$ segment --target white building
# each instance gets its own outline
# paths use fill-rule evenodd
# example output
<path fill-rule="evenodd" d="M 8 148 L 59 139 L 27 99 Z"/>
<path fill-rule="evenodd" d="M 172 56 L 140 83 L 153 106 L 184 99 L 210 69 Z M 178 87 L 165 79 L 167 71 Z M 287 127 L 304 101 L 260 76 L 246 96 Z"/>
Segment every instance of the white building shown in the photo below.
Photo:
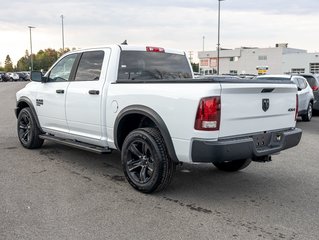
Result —
<path fill-rule="evenodd" d="M 219 70 L 220 74 L 273 74 L 296 73 L 319 73 L 319 53 L 308 53 L 307 50 L 291 48 L 288 48 L 288 44 L 284 43 L 285 44 L 276 44 L 276 46 L 272 48 L 260 48 L 244 47 L 232 49 L 220 49 L 220 62 Z M 213 74 L 217 72 L 217 51 L 202 51 L 198 53 L 200 72 L 206 74 Z"/>

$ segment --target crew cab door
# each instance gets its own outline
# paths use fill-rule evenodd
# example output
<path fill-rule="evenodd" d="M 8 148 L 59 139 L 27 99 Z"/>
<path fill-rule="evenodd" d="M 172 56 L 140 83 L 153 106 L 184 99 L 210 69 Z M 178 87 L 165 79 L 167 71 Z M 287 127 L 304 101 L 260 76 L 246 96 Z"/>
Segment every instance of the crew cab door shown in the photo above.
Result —
<path fill-rule="evenodd" d="M 105 49 L 101 50 L 97 50 L 87 51 L 82 53 L 73 79 L 69 84 L 66 99 L 66 117 L 70 132 L 74 137 L 77 140 L 96 145 L 104 146 L 101 136 L 106 135 L 104 131 L 106 127 L 103 128 L 103 121 L 105 125 L 105 116 L 101 114 L 105 113 L 102 108 L 104 102 L 106 102 L 106 96 L 103 91 L 106 78 L 107 67 L 110 54 L 110 49 Z"/>
<path fill-rule="evenodd" d="M 66 94 L 70 79 L 76 62 L 77 54 L 71 54 L 64 57 L 58 62 L 54 65 L 50 72 L 46 74 L 47 78 L 46 82 L 39 85 L 36 98 L 36 109 L 39 121 L 43 129 L 48 132 L 51 133 L 61 132 L 66 133 L 69 131 L 66 120 L 65 111 L 65 104 Z"/>

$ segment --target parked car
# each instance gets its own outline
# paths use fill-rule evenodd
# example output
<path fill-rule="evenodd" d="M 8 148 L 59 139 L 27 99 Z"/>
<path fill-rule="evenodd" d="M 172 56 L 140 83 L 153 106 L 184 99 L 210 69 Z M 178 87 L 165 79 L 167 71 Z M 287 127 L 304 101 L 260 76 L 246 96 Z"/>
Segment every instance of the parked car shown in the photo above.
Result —
<path fill-rule="evenodd" d="M 307 81 L 303 76 L 296 75 L 261 75 L 256 77 L 257 79 L 268 80 L 275 80 L 282 81 L 286 80 L 291 81 L 297 85 L 298 93 L 298 115 L 301 116 L 302 120 L 305 121 L 310 121 L 312 117 L 313 113 L 314 96 L 312 88 L 310 86 Z"/>
<path fill-rule="evenodd" d="M 10 76 L 8 75 L 9 74 L 4 72 L 0 75 L 3 75 L 1 77 L 3 82 L 11 81 L 10 80 Z"/>
<path fill-rule="evenodd" d="M 20 77 L 19 76 L 16 72 L 9 72 L 6 74 L 8 74 L 10 81 L 18 81 Z"/>
<path fill-rule="evenodd" d="M 311 74 L 302 74 L 300 75 L 304 77 L 306 79 L 313 91 L 314 97 L 313 109 L 319 111 L 319 75 Z"/>
<path fill-rule="evenodd" d="M 30 80 L 30 76 L 28 72 L 17 72 L 17 73 L 19 76 L 19 80 L 22 81 L 29 81 Z"/>

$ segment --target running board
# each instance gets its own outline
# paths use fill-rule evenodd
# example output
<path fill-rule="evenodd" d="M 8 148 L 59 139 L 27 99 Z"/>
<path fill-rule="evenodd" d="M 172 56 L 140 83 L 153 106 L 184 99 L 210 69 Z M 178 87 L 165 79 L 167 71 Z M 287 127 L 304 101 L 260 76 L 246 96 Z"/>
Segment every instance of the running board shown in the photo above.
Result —
<path fill-rule="evenodd" d="M 56 137 L 51 135 L 43 134 L 44 135 L 39 135 L 39 138 L 52 141 L 65 145 L 88 151 L 100 154 L 111 153 L 111 149 L 97 146 L 80 142 L 74 140 L 70 140 Z"/>

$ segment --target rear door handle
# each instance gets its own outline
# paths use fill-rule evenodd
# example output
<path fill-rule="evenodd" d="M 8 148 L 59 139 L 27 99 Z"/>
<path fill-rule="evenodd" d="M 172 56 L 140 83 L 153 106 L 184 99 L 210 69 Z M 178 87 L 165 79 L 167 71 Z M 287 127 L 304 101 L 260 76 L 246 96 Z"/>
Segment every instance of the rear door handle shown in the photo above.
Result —
<path fill-rule="evenodd" d="M 64 90 L 63 89 L 59 89 L 55 91 L 57 92 L 56 93 L 60 94 L 64 94 Z"/>
<path fill-rule="evenodd" d="M 99 90 L 89 90 L 89 94 L 94 95 L 99 95 Z"/>

